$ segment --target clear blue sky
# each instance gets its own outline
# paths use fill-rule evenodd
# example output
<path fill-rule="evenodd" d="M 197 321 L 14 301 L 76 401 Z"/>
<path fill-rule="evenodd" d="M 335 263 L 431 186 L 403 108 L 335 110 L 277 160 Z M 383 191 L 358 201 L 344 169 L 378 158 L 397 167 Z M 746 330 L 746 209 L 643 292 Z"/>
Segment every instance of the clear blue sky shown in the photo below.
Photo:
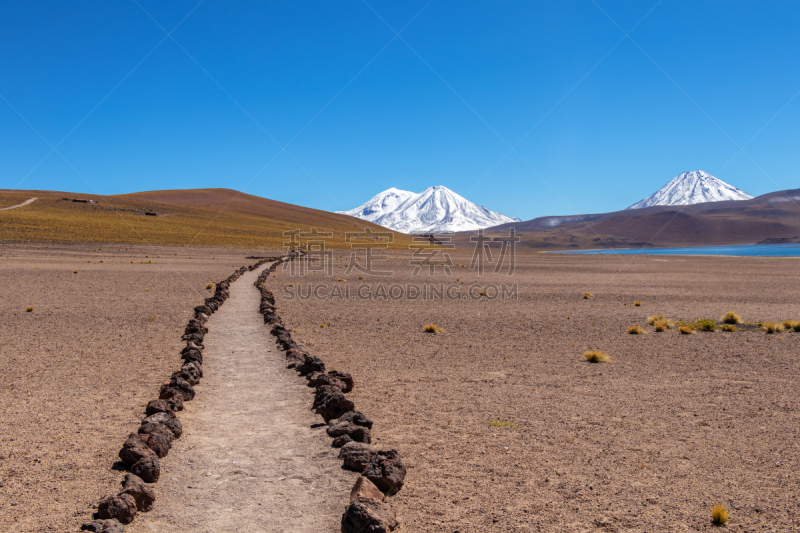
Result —
<path fill-rule="evenodd" d="M 450 0 L 257 2 L 121 0 L 105 2 L 68 1 L 2 2 L 0 13 L 0 188 L 47 189 L 108 194 L 167 188 L 227 187 L 287 202 L 327 210 L 350 209 L 390 186 L 419 192 L 430 185 L 443 185 L 484 206 L 524 220 L 545 215 L 608 211 L 623 208 L 654 192 L 681 171 L 702 169 L 754 195 L 799 186 L 800 152 L 800 2 L 674 1 L 467 2 Z"/>

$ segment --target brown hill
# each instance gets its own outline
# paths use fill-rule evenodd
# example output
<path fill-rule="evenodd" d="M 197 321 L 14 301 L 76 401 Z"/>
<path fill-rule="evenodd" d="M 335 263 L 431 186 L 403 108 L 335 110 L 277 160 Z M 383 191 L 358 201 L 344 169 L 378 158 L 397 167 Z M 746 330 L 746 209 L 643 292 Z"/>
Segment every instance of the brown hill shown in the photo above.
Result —
<path fill-rule="evenodd" d="M 11 206 L 32 197 L 40 197 L 37 201 L 23 207 L 0 212 L 0 242 L 99 242 L 140 243 L 185 246 L 232 246 L 250 248 L 280 248 L 287 239 L 282 233 L 293 230 L 308 231 L 312 228 L 333 233 L 333 237 L 325 238 L 326 245 L 332 247 L 349 247 L 343 233 L 361 231 L 365 228 L 385 232 L 385 228 L 347 216 L 298 206 L 255 196 L 228 189 L 154 191 L 108 196 L 79 194 L 53 191 L 0 191 L 0 207 Z M 411 240 L 407 235 L 396 233 L 393 247 L 407 247 Z"/>
<path fill-rule="evenodd" d="M 541 217 L 529 221 L 505 224 L 486 230 L 487 235 L 507 234 L 510 228 L 515 228 L 523 247 L 547 249 L 589 249 L 723 245 L 767 243 L 800 242 L 800 188 L 766 194 L 747 201 L 712 202 L 685 206 L 658 206 L 599 214 Z M 460 246 L 470 246 L 469 239 L 476 232 L 463 232 L 454 239 Z"/>

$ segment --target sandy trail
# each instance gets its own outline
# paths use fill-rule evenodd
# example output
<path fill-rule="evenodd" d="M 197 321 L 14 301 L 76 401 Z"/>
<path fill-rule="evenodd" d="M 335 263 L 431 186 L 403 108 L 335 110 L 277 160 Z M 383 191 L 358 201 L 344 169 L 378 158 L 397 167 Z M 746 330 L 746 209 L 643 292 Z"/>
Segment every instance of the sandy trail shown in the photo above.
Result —
<path fill-rule="evenodd" d="M 287 532 L 313 532 L 338 531 L 340 517 L 346 505 L 353 474 L 344 471 L 322 427 L 314 427 L 323 421 L 308 410 L 312 399 L 311 390 L 296 375 L 285 368 L 284 360 L 258 313 L 259 294 L 253 285 L 259 270 L 245 274 L 231 286 L 231 298 L 209 319 L 204 354 L 204 379 L 197 389 L 197 395 L 180 415 L 184 430 L 182 438 L 175 442 L 169 456 L 163 460 L 161 479 L 156 486 L 158 501 L 153 512 L 141 515 L 125 530 L 130 532 L 175 531 L 209 532 L 236 531 Z"/>
<path fill-rule="evenodd" d="M 33 197 L 28 199 L 21 203 L 6 207 L 0 208 L 0 211 L 10 210 L 22 207 L 30 204 L 38 199 L 38 197 Z"/>

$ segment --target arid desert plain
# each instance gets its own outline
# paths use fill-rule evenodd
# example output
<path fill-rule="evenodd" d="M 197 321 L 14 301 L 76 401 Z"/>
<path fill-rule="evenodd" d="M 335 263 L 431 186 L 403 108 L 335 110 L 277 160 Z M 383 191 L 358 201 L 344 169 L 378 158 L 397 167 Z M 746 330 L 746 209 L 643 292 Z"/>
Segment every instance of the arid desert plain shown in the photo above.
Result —
<path fill-rule="evenodd" d="M 768 334 L 754 324 L 800 319 L 800 270 L 796 259 L 713 257 L 568 255 L 518 252 L 513 275 L 470 272 L 471 251 L 452 251 L 452 277 L 442 272 L 414 274 L 410 252 L 390 251 L 390 261 L 379 266 L 394 273 L 392 278 L 373 278 L 346 271 L 349 252 L 334 254 L 332 277 L 319 273 L 298 277 L 280 268 L 268 280 L 279 314 L 297 342 L 332 368 L 351 373 L 356 385 L 349 397 L 373 420 L 373 445 L 400 450 L 408 470 L 404 489 L 389 500 L 397 512 L 401 532 L 712 531 L 711 508 L 721 502 L 731 514 L 726 528 L 733 531 L 800 531 L 800 401 L 800 334 L 789 330 Z M 4 244 L 0 264 L 2 329 L 0 339 L 0 532 L 75 532 L 89 518 L 98 499 L 114 491 L 123 475 L 116 463 L 120 444 L 139 422 L 145 406 L 179 362 L 183 326 L 210 291 L 206 286 L 253 262 L 242 249 L 92 245 Z M 656 332 L 647 317 L 661 314 L 676 322 L 719 317 L 733 310 L 746 321 L 733 332 Z M 376 287 L 425 283 L 456 287 L 440 299 L 376 297 Z M 516 285 L 516 298 L 462 297 L 472 283 Z M 604 350 L 612 361 L 593 365 L 583 357 L 587 350 Z M 369 288 L 347 300 L 329 296 L 347 285 L 352 296 L 360 284 Z M 342 506 L 329 508 L 330 531 L 338 531 Z M 327 287 L 320 298 L 298 297 L 308 285 Z M 163 460 L 167 473 L 185 456 L 173 453 Z M 160 482 L 156 513 L 170 504 Z M 161 531 L 136 521 L 128 531 Z M 305 385 L 305 379 L 289 374 L 277 377 Z M 630 335 L 626 329 L 639 324 L 646 334 Z M 423 331 L 428 323 L 442 328 L 438 334 Z M 199 384 L 195 403 L 209 393 Z M 216 335 L 212 318 L 207 338 Z M 184 420 L 185 435 L 194 429 Z"/>

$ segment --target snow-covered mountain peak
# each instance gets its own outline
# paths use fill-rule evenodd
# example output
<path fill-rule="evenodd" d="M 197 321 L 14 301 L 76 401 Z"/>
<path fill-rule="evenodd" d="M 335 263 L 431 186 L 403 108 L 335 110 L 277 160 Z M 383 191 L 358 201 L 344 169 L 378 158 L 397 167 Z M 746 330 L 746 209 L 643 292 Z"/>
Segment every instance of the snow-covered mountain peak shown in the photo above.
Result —
<path fill-rule="evenodd" d="M 377 195 L 368 202 L 358 208 L 340 213 L 367 220 L 400 232 L 412 234 L 427 233 L 440 233 L 454 231 L 465 231 L 485 228 L 518 220 L 487 209 L 467 200 L 446 187 L 440 185 L 431 187 L 418 194 L 392 188 Z"/>
<path fill-rule="evenodd" d="M 701 170 L 683 172 L 654 194 L 632 205 L 627 209 L 636 209 L 660 205 L 692 205 L 697 203 L 736 200 L 746 200 L 754 198 L 746 193 Z"/>
<path fill-rule="evenodd" d="M 400 190 L 393 187 L 376 195 L 364 204 L 354 209 L 347 211 L 336 212 L 371 221 L 385 214 L 393 211 L 402 203 L 409 198 L 415 195 L 413 192 Z"/>

